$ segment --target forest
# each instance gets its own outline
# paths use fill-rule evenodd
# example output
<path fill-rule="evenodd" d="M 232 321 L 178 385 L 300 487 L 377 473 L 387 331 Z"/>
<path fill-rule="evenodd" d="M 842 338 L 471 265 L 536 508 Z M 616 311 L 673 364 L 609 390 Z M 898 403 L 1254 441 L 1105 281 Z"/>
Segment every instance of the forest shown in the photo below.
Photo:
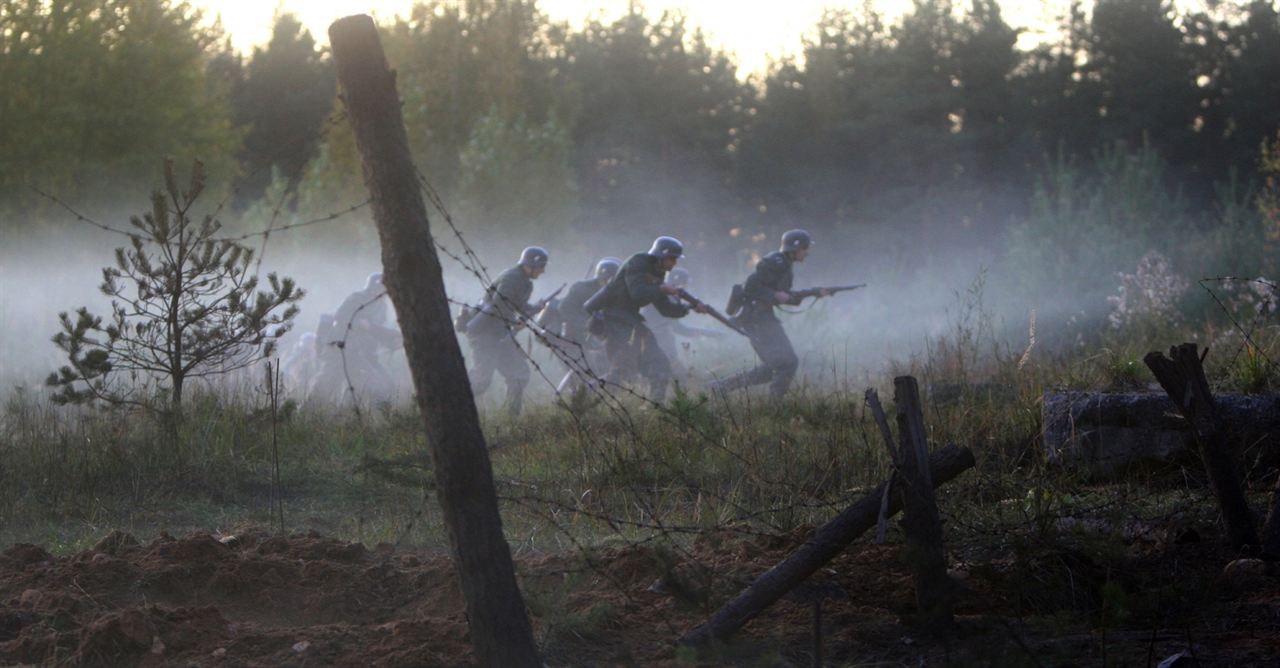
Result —
<path fill-rule="evenodd" d="M 553 20 L 532 0 L 425 0 L 371 23 L 399 99 L 379 109 L 404 122 L 403 207 L 368 147 L 379 129 L 363 119 L 352 54 L 278 10 L 268 42 L 242 53 L 210 12 L 180 0 L 0 0 L 0 665 L 909 665 L 1272 666 L 1280 648 L 1280 4 L 1272 0 L 1059 0 L 1053 26 L 1011 25 L 997 0 L 914 0 L 892 15 L 875 3 L 834 3 L 761 72 L 746 72 L 706 27 L 653 3 Z M 536 317 L 564 304 L 564 287 L 596 278 L 600 260 L 657 257 L 665 235 L 681 245 L 655 281 L 689 309 L 660 388 L 600 372 L 610 334 L 573 335 Z M 705 314 L 780 253 L 796 274 L 777 304 L 795 383 L 730 394 L 724 382 L 772 354 L 745 316 L 717 321 Z M 466 330 L 509 275 L 534 283 L 531 313 L 499 309 L 525 383 L 499 369 L 507 403 L 474 368 L 494 352 Z M 425 210 L 416 247 L 388 213 Z"/>

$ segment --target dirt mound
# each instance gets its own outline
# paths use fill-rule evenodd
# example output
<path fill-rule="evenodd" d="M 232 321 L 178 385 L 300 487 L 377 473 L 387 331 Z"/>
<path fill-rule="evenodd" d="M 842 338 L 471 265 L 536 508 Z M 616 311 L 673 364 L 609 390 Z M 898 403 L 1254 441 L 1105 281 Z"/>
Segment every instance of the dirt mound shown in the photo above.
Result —
<path fill-rule="evenodd" d="M 233 536 L 201 533 L 178 538 L 164 535 L 146 544 L 116 531 L 85 552 L 55 558 L 34 545 L 15 545 L 0 553 L 0 665 L 239 666 L 326 665 L 435 666 L 472 665 L 464 604 L 447 557 L 381 546 L 372 549 L 313 533 L 282 536 L 250 531 Z M 1198 588 L 1219 578 L 1224 554 L 1210 544 L 1171 545 L 1159 559 L 1148 554 L 1129 564 L 1136 574 L 1123 580 L 1087 578 L 1089 562 L 1046 547 L 1032 555 L 966 568 L 966 596 L 956 609 L 966 637 L 945 647 L 911 629 L 912 587 L 896 546 L 858 543 L 812 578 L 816 591 L 840 593 L 824 604 L 825 655 L 833 662 L 1028 664 L 1028 652 L 1044 665 L 1058 665 L 1057 658 L 1082 659 L 1173 654 L 1188 635 L 1157 633 L 1141 619 L 1141 590 L 1171 562 L 1180 578 L 1200 577 Z M 709 532 L 683 548 L 638 546 L 518 558 L 517 564 L 543 656 L 551 666 L 683 665 L 673 641 L 808 537 L 804 529 L 781 537 Z M 1197 656 L 1251 666 L 1254 659 L 1279 653 L 1280 588 L 1274 578 L 1264 578 L 1233 598 L 1199 599 L 1213 610 L 1188 607 L 1190 618 L 1231 617 L 1251 627 L 1250 633 L 1231 635 L 1199 629 Z M 784 599 L 751 623 L 717 660 L 725 665 L 807 665 L 811 660 L 814 605 L 802 596 Z M 1075 601 L 1092 607 L 1126 605 L 1130 628 L 1108 629 L 1109 646 L 1103 649 L 1088 611 L 1069 629 L 1054 611 Z M 1039 613 L 1053 624 L 1038 629 L 1032 621 Z M 1158 615 L 1177 614 L 1166 598 Z M 1171 619 L 1160 619 L 1161 628 L 1173 628 Z"/>
<path fill-rule="evenodd" d="M 314 534 L 273 537 L 252 533 L 236 537 L 196 534 L 177 539 L 164 535 L 144 546 L 127 534 L 112 533 L 88 551 L 55 559 L 36 546 L 14 545 L 0 559 L 0 663 L 92 665 L 212 665 L 227 661 L 242 665 L 332 664 L 445 665 L 466 663 L 469 656 L 462 602 L 446 560 L 385 551 L 374 553 L 359 544 L 346 543 Z"/>

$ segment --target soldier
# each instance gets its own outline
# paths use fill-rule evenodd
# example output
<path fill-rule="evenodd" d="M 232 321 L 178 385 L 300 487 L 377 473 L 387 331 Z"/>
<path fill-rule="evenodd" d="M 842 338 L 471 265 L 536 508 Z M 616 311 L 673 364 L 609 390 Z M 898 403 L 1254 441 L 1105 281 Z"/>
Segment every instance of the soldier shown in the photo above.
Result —
<path fill-rule="evenodd" d="M 570 286 L 566 295 L 557 303 L 561 324 L 560 334 L 566 341 L 563 346 L 569 348 L 566 353 L 575 363 L 584 365 L 589 369 L 602 367 L 599 342 L 589 336 L 588 327 L 591 316 L 584 307 L 585 302 L 616 276 L 622 263 L 620 259 L 606 256 L 596 263 L 592 278 L 577 282 Z M 559 392 L 573 391 L 579 382 L 578 371 L 572 366 L 557 388 Z"/>
<path fill-rule="evenodd" d="M 688 372 L 681 360 L 680 347 L 677 341 L 677 336 L 689 339 L 704 337 L 717 338 L 722 334 L 716 331 L 685 324 L 682 320 L 656 317 L 659 312 L 651 305 L 642 310 L 642 314 L 646 319 L 657 343 L 670 360 L 674 377 L 678 379 L 686 377 Z M 689 272 L 681 267 L 676 267 L 667 275 L 667 282 L 677 288 L 687 288 L 691 280 Z"/>
<path fill-rule="evenodd" d="M 738 321 L 750 336 L 752 346 L 762 363 L 753 369 L 710 384 L 710 389 L 717 391 L 729 391 L 764 383 L 770 383 L 770 395 L 775 399 L 781 398 L 788 390 L 798 368 L 798 358 L 774 310 L 777 305 L 795 305 L 800 302 L 791 292 L 793 285 L 793 264 L 804 261 L 810 251 L 812 236 L 804 230 L 794 229 L 783 234 L 779 250 L 764 257 L 757 265 L 753 274 L 746 280 L 743 290 L 744 306 Z M 823 288 L 819 293 L 823 298 L 831 293 Z"/>
<path fill-rule="evenodd" d="M 516 330 L 522 326 L 524 320 L 533 317 L 540 308 L 529 303 L 534 281 L 545 272 L 548 259 L 548 252 L 541 247 L 531 246 L 523 250 L 517 265 L 504 271 L 487 290 L 482 304 L 466 326 L 466 332 L 476 362 L 468 374 L 474 394 L 483 394 L 491 384 L 495 371 L 503 377 L 507 387 L 506 406 L 511 416 L 518 416 L 522 410 L 523 394 L 531 375 L 526 356 L 515 337 Z"/>
<path fill-rule="evenodd" d="M 605 379 L 612 382 L 622 382 L 637 374 L 644 376 L 650 384 L 652 400 L 660 402 L 665 399 L 666 387 L 671 377 L 670 362 L 657 343 L 639 310 L 652 303 L 661 316 L 678 319 L 688 314 L 689 308 L 671 298 L 679 293 L 678 287 L 664 283 L 664 276 L 673 269 L 683 253 L 683 245 L 676 239 L 665 235 L 656 239 L 648 252 L 635 254 L 622 265 L 617 275 L 586 302 L 585 309 L 592 314 L 593 333 L 602 334 L 610 369 Z M 697 307 L 698 312 L 705 312 L 705 307 Z"/>
<path fill-rule="evenodd" d="M 394 392 L 394 386 L 378 355 L 384 350 L 393 350 L 403 344 L 400 332 L 385 325 L 388 313 L 389 299 L 383 286 L 381 273 L 373 273 L 368 277 L 365 288 L 351 294 L 344 300 L 331 320 L 321 319 L 317 342 L 325 348 L 320 354 L 322 370 L 313 389 L 317 397 L 334 400 L 344 396 L 353 388 L 357 398 L 381 400 L 390 398 Z"/>

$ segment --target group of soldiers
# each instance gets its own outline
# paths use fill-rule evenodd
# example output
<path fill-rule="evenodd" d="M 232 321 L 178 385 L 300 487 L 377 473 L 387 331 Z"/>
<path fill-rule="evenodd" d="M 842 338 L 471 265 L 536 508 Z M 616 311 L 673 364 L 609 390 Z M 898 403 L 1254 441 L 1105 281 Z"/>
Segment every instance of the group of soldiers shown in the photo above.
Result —
<path fill-rule="evenodd" d="M 470 383 L 477 396 L 487 391 L 498 374 L 506 381 L 506 408 L 513 416 L 522 412 L 524 392 L 531 378 L 529 356 L 516 335 L 526 328 L 555 349 L 569 370 L 556 388 L 563 393 L 581 392 L 591 384 L 625 384 L 642 377 L 649 386 L 648 398 L 662 403 L 673 380 L 683 374 L 675 338 L 719 337 L 722 331 L 691 326 L 679 321 L 691 312 L 709 313 L 747 338 L 760 361 L 754 368 L 710 383 L 708 390 L 722 393 L 768 382 L 771 396 L 781 398 L 791 384 L 800 362 L 775 311 L 778 306 L 795 305 L 809 296 L 827 296 L 835 288 L 793 289 L 793 264 L 805 261 L 813 242 L 810 233 L 797 229 L 783 233 L 778 250 L 763 257 L 743 284 L 736 287 L 730 308 L 732 320 L 688 294 L 689 272 L 676 265 L 684 255 L 684 245 L 674 237 L 659 236 L 648 250 L 625 259 L 606 257 L 597 261 L 591 276 L 536 302 L 531 302 L 535 281 L 545 273 L 550 256 L 543 247 L 525 247 L 517 263 L 496 277 L 477 306 L 464 307 L 454 324 L 468 338 L 471 349 Z M 309 401 L 380 400 L 393 398 L 396 386 L 380 358 L 402 347 L 400 332 L 386 324 L 390 304 L 380 274 L 374 273 L 363 289 L 349 295 L 334 313 L 321 315 L 317 330 L 303 334 L 284 361 L 284 372 Z"/>
<path fill-rule="evenodd" d="M 564 352 L 570 369 L 558 389 L 569 392 L 591 382 L 628 383 L 639 376 L 649 383 L 649 399 L 662 403 L 676 371 L 675 336 L 717 336 L 719 332 L 686 326 L 677 321 L 692 312 L 722 316 L 684 291 L 690 274 L 676 265 L 685 252 L 680 240 L 662 235 L 648 249 L 624 260 L 607 256 L 596 263 L 593 276 L 571 285 L 565 295 L 531 303 L 534 282 L 545 272 L 550 255 L 538 246 L 525 248 L 517 264 L 496 277 L 478 306 L 464 309 L 455 324 L 468 337 L 474 361 L 469 373 L 473 391 L 478 395 L 488 390 L 496 373 L 507 383 L 506 408 L 513 416 L 521 413 L 524 391 L 531 377 L 528 357 L 515 336 L 521 328 L 530 328 Z M 726 392 L 768 382 L 772 397 L 781 397 L 791 385 L 799 360 L 775 310 L 778 306 L 795 305 L 808 296 L 829 296 L 830 289 L 793 291 L 793 265 L 806 259 L 813 243 L 810 233 L 797 229 L 784 233 L 778 250 L 762 258 L 736 295 L 740 314 L 728 324 L 747 336 L 761 362 L 753 369 L 710 383 L 712 392 Z"/>

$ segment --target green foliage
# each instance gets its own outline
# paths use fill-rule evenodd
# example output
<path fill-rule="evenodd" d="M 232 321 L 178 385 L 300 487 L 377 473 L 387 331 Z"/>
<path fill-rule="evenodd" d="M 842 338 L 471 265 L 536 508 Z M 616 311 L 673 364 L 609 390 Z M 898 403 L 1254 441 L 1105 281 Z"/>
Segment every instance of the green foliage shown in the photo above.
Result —
<path fill-rule="evenodd" d="M 69 364 L 48 377 L 47 384 L 58 389 L 52 398 L 59 403 L 102 403 L 137 406 L 165 413 L 181 409 L 185 381 L 230 373 L 270 354 L 276 336 L 290 325 L 303 294 L 290 279 L 268 274 L 268 288 L 260 291 L 251 248 L 216 236 L 222 225 L 210 216 L 192 222 L 189 211 L 206 186 L 202 163 L 195 162 L 187 191 L 179 190 L 170 161 L 165 163 L 166 192 L 154 192 L 151 211 L 130 221 L 134 231 L 129 233 L 130 247 L 115 249 L 115 265 L 104 268 L 101 292 L 111 299 L 111 316 L 105 321 L 82 306 L 74 319 L 65 312 L 59 314 L 63 329 L 51 339 L 68 356 Z M 148 385 L 152 380 L 159 383 L 169 396 L 156 399 Z"/>
<path fill-rule="evenodd" d="M 1261 269 L 1271 276 L 1280 275 L 1280 129 L 1275 136 L 1263 142 L 1261 150 L 1260 171 L 1263 178 L 1263 185 L 1257 197 L 1257 208 L 1261 216 L 1264 233 L 1263 246 L 1269 259 L 1268 264 Z"/>
<path fill-rule="evenodd" d="M 523 115 L 507 120 L 495 106 L 475 124 L 471 137 L 459 156 L 461 175 L 458 191 L 463 217 L 479 227 L 479 240 L 489 242 L 515 241 L 517 248 L 536 239 L 540 244 L 555 245 L 565 242 L 567 233 L 577 217 L 577 197 L 568 161 L 570 143 L 567 131 L 555 118 L 548 118 L 543 124 L 534 125 Z"/>
<path fill-rule="evenodd" d="M 1149 145 L 1131 151 L 1117 144 L 1098 153 L 1091 172 L 1061 154 L 1048 164 L 1046 173 L 1035 187 L 1029 218 L 1009 228 L 1008 268 L 1022 278 L 1025 292 L 1042 307 L 1057 301 L 1089 304 L 1099 312 L 1106 306 L 1105 294 L 1114 290 L 1116 270 L 1137 266 L 1140 257 L 1158 240 L 1171 240 L 1193 228 L 1185 200 L 1176 190 L 1170 190 L 1165 181 L 1165 163 Z"/>
<path fill-rule="evenodd" d="M 1121 351 L 1116 351 L 1105 348 L 1102 352 L 1102 367 L 1105 389 L 1109 391 L 1131 391 L 1144 389 L 1151 379 L 1150 372 L 1141 361 L 1134 356 Z"/>
<path fill-rule="evenodd" d="M 0 209 L 9 214 L 34 204 L 27 184 L 36 185 L 63 198 L 93 199 L 144 188 L 159 157 L 169 155 L 184 161 L 199 155 L 210 156 L 209 168 L 216 174 L 233 174 L 240 133 L 233 126 L 226 93 L 206 72 L 219 32 L 201 26 L 201 15 L 187 3 L 168 0 L 71 0 L 52 2 L 5 0 L 0 5 L 0 119 Z M 4 216 L 4 225 L 12 225 L 13 216 Z"/>
<path fill-rule="evenodd" d="M 1246 393 L 1261 393 L 1280 388 L 1280 369 L 1270 356 L 1261 351 L 1254 345 L 1246 344 L 1245 348 L 1235 357 L 1229 371 L 1229 378 L 1235 390 Z"/>
<path fill-rule="evenodd" d="M 657 17 L 646 16 L 642 3 L 631 3 L 626 13 L 609 23 L 595 17 L 587 21 L 582 30 L 560 38 L 554 65 L 558 83 L 578 98 L 572 133 L 574 150 L 572 160 L 582 191 L 583 223 L 588 229 L 605 223 L 622 235 L 618 242 L 638 242 L 670 228 L 666 221 L 700 220 L 723 221 L 739 204 L 727 180 L 755 101 L 751 88 L 737 79 L 735 65 L 728 54 L 710 47 L 700 29 L 690 28 L 683 15 L 667 11 Z M 682 240 L 695 246 L 709 238 L 716 239 L 732 225 L 688 225 Z"/>
<path fill-rule="evenodd" d="M 389 63 L 397 72 L 397 85 L 414 160 L 448 202 L 452 202 L 463 177 L 462 156 L 473 137 L 476 124 L 496 109 L 495 124 L 521 118 L 527 129 L 561 127 L 553 118 L 569 118 L 572 100 L 553 84 L 547 32 L 554 29 L 530 0 L 473 0 L 466 2 L 432 0 L 415 4 L 409 15 L 378 26 Z M 328 135 L 316 160 L 308 166 L 299 197 L 313 210 L 330 210 L 367 198 L 360 180 L 350 177 L 361 170 L 349 126 L 343 122 Z M 530 136 L 523 132 L 511 136 L 527 142 Z"/>
<path fill-rule="evenodd" d="M 240 73 L 238 57 L 230 75 L 235 81 L 232 93 L 236 123 L 247 130 L 241 162 L 246 173 L 239 185 L 238 197 L 246 202 L 261 196 L 276 170 L 286 180 L 290 194 L 302 177 L 305 166 L 315 153 L 326 118 L 333 106 L 336 82 L 332 64 L 293 14 L 276 15 L 271 38 L 265 48 L 255 48 L 247 66 Z"/>

